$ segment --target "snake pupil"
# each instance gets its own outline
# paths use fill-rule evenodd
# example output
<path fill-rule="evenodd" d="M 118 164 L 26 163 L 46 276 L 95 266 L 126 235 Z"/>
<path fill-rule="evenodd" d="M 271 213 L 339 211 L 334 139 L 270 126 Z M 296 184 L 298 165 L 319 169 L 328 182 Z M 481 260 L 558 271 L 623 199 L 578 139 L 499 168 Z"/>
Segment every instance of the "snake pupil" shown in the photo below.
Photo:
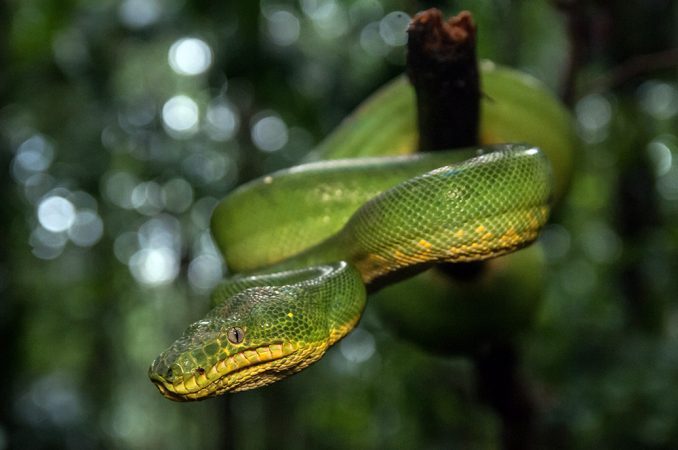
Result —
<path fill-rule="evenodd" d="M 234 344 L 239 344 L 243 342 L 244 338 L 244 333 L 242 329 L 238 327 L 234 327 L 229 330 L 227 336 L 229 341 Z"/>

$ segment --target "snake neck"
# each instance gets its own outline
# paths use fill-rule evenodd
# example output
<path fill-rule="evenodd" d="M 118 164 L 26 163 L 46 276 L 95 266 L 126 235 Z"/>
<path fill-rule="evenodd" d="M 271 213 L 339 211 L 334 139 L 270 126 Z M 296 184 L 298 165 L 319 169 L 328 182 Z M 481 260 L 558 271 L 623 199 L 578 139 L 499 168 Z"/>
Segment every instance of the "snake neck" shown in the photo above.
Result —
<path fill-rule="evenodd" d="M 458 165 L 445 166 L 406 181 L 374 197 L 355 212 L 340 231 L 322 242 L 289 259 L 268 268 L 266 272 L 287 270 L 339 261 L 345 261 L 356 267 L 365 283 L 390 274 L 430 263 L 479 261 L 502 255 L 528 245 L 536 239 L 538 232 L 548 218 L 550 194 L 550 171 L 547 160 L 537 149 L 516 145 L 505 150 L 486 154 Z"/>

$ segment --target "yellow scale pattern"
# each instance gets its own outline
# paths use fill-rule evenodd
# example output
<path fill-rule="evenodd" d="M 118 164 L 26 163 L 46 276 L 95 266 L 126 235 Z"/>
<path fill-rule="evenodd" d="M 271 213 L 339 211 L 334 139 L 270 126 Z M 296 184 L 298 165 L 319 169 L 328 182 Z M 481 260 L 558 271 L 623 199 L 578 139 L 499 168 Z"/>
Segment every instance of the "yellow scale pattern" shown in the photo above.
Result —
<path fill-rule="evenodd" d="M 338 239 L 338 246 L 352 246 L 346 258 L 359 269 L 365 282 L 369 282 L 390 272 L 414 265 L 439 262 L 465 262 L 482 260 L 502 255 L 527 245 L 536 239 L 539 230 L 548 220 L 550 174 L 547 161 L 536 149 L 520 148 L 507 151 L 484 155 L 466 163 L 439 169 L 408 181 L 376 197 L 354 215 L 343 230 L 343 239 Z"/>

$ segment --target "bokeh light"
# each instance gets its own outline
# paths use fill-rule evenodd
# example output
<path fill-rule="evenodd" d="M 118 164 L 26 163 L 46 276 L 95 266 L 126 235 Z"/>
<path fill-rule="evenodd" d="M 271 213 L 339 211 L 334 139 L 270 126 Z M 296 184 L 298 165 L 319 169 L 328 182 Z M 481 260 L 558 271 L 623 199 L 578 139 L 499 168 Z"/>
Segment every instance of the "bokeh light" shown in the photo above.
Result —
<path fill-rule="evenodd" d="M 41 226 L 37 226 L 32 232 L 29 239 L 29 244 L 32 248 L 33 255 L 41 259 L 50 260 L 58 257 L 62 252 L 68 240 L 66 233 L 55 233 L 46 229 Z"/>
<path fill-rule="evenodd" d="M 135 188 L 139 183 L 136 177 L 130 173 L 125 171 L 116 171 L 114 172 L 109 172 L 102 177 L 103 191 L 104 195 L 114 204 L 125 209 L 131 209 L 135 207 L 132 201 L 132 195 Z"/>
<path fill-rule="evenodd" d="M 277 115 L 269 113 L 262 113 L 254 118 L 251 130 L 251 138 L 256 147 L 266 152 L 270 152 L 278 150 L 285 146 L 288 140 L 288 128 L 284 121 Z"/>
<path fill-rule="evenodd" d="M 545 256 L 551 261 L 557 261 L 566 257 L 571 249 L 571 238 L 570 234 L 566 228 L 559 224 L 547 224 L 539 235 L 539 240 L 544 247 Z"/>
<path fill-rule="evenodd" d="M 161 10 L 160 0 L 123 0 L 120 4 L 118 12 L 121 20 L 123 23 L 131 28 L 142 28 L 153 24 L 160 18 Z"/>
<path fill-rule="evenodd" d="M 674 85 L 664 82 L 651 80 L 644 83 L 639 87 L 638 92 L 641 107 L 649 114 L 653 117 L 660 120 L 670 119 L 678 114 L 678 90 Z"/>
<path fill-rule="evenodd" d="M 586 142 L 591 143 L 601 142 L 607 137 L 609 125 L 612 115 L 612 108 L 609 101 L 603 96 L 598 94 L 592 94 L 581 99 L 576 105 L 575 110 L 578 126 L 579 134 Z"/>
<path fill-rule="evenodd" d="M 358 25 L 365 22 L 377 20 L 378 18 L 382 17 L 384 12 L 382 4 L 377 0 L 359 0 L 352 3 L 349 9 L 349 17 L 352 25 Z"/>
<path fill-rule="evenodd" d="M 655 139 L 648 144 L 647 149 L 648 154 L 654 166 L 655 176 L 661 177 L 667 174 L 673 168 L 673 154 L 667 143 L 660 139 Z"/>
<path fill-rule="evenodd" d="M 52 45 L 55 60 L 61 69 L 66 73 L 76 75 L 86 66 L 90 58 L 87 40 L 83 33 L 76 29 L 67 29 L 58 34 L 55 38 Z"/>
<path fill-rule="evenodd" d="M 26 387 L 27 391 L 19 400 L 18 405 L 23 417 L 30 422 L 37 424 L 46 422 L 53 426 L 67 426 L 77 423 L 85 413 L 82 395 L 72 377 L 63 371 L 55 371 L 36 380 Z"/>
<path fill-rule="evenodd" d="M 174 217 L 169 215 L 163 214 L 150 219 L 142 224 L 139 228 L 138 233 L 139 244 L 141 248 L 167 248 L 173 251 L 179 251 L 181 247 L 180 224 L 178 220 Z"/>
<path fill-rule="evenodd" d="M 162 202 L 167 210 L 174 213 L 181 213 L 187 210 L 191 205 L 193 201 L 193 190 L 190 184 L 184 178 L 175 178 L 166 182 L 162 187 L 161 195 L 162 199 Z"/>
<path fill-rule="evenodd" d="M 200 292 L 207 292 L 216 286 L 218 282 L 222 279 L 223 273 L 221 262 L 219 258 L 215 256 L 206 254 L 202 254 L 193 259 L 190 263 L 188 269 L 188 280 L 195 289 Z"/>
<path fill-rule="evenodd" d="M 197 103 L 189 97 L 184 95 L 178 95 L 171 98 L 163 105 L 162 112 L 162 116 L 165 127 L 169 134 L 174 137 L 188 137 L 194 134 L 198 129 L 199 115 L 199 111 Z"/>
<path fill-rule="evenodd" d="M 301 27 L 298 17 L 291 11 L 284 9 L 277 9 L 265 14 L 266 24 L 267 30 L 272 42 L 280 46 L 289 46 L 295 43 L 299 38 Z"/>
<path fill-rule="evenodd" d="M 142 284 L 150 286 L 158 286 L 172 282 L 178 274 L 178 263 L 177 256 L 169 249 L 165 247 L 143 249 L 134 254 L 130 260 L 130 269 L 136 280 Z"/>
<path fill-rule="evenodd" d="M 356 363 L 361 363 L 366 361 L 374 355 L 376 351 L 376 346 L 374 338 L 371 333 L 363 329 L 358 328 L 340 342 L 339 349 L 342 355 L 349 361 Z"/>
<path fill-rule="evenodd" d="M 169 50 L 168 59 L 170 65 L 177 74 L 191 76 L 198 75 L 205 72 L 210 66 L 212 62 L 212 51 L 208 44 L 201 39 L 190 37 L 192 38 L 183 38 L 178 40 L 172 44 Z"/>
<path fill-rule="evenodd" d="M 190 180 L 199 184 L 207 184 L 211 183 L 222 182 L 224 186 L 229 186 L 232 180 L 229 176 L 235 177 L 233 170 L 234 168 L 231 160 L 226 154 L 211 150 L 191 154 L 183 160 L 181 166 L 183 171 Z"/>
<path fill-rule="evenodd" d="M 224 100 L 218 100 L 211 103 L 208 107 L 206 113 L 206 124 L 205 122 L 206 131 L 210 138 L 216 141 L 226 141 L 232 139 L 238 130 L 239 126 L 239 117 L 236 108 L 231 102 Z"/>
<path fill-rule="evenodd" d="M 76 214 L 74 222 L 68 230 L 68 235 L 72 242 L 81 247 L 89 247 L 97 243 L 102 237 L 104 228 L 102 220 L 96 212 L 92 210 L 81 210 Z"/>
<path fill-rule="evenodd" d="M 210 219 L 212 212 L 218 201 L 215 197 L 203 197 L 194 202 L 190 212 L 191 223 L 199 230 L 204 230 L 209 227 Z"/>
<path fill-rule="evenodd" d="M 38 207 L 37 213 L 40 224 L 47 230 L 57 233 L 67 231 L 75 221 L 76 213 L 74 206 L 69 200 L 59 195 L 54 195 L 46 198 L 41 201 Z"/>
<path fill-rule="evenodd" d="M 132 257 L 139 249 L 138 237 L 136 232 L 126 231 L 115 238 L 113 249 L 115 255 L 119 262 L 125 265 L 128 265 Z"/>
<path fill-rule="evenodd" d="M 301 0 L 300 4 L 304 13 L 311 19 L 314 26 L 320 36 L 329 39 L 340 37 L 348 30 L 348 14 L 343 4 L 334 0 Z"/>
<path fill-rule="evenodd" d="M 653 166 L 656 179 L 656 185 L 657 191 L 662 199 L 667 202 L 664 206 L 671 210 L 678 208 L 678 175 L 678 165 L 676 157 L 678 156 L 678 137 L 672 134 L 662 134 L 657 136 L 648 143 L 646 149 L 649 159 Z"/>
<path fill-rule="evenodd" d="M 379 23 L 379 33 L 385 43 L 392 47 L 402 46 L 407 43 L 407 34 L 406 32 L 411 19 L 406 13 L 398 11 L 387 14 Z"/>
<path fill-rule="evenodd" d="M 384 41 L 380 32 L 380 22 L 371 22 L 363 28 L 360 34 L 360 46 L 367 54 L 376 57 L 384 57 L 390 50 L 389 46 Z"/>
<path fill-rule="evenodd" d="M 47 170 L 53 161 L 54 155 L 54 148 L 40 133 L 32 136 L 20 144 L 16 151 L 16 154 L 12 163 L 12 174 L 17 181 L 24 183 L 33 175 L 37 172 L 41 172 Z"/>
<path fill-rule="evenodd" d="M 48 174 L 42 173 L 36 173 L 27 178 L 24 183 L 24 197 L 32 204 L 36 204 L 48 192 L 54 187 L 55 181 L 54 177 Z"/>
<path fill-rule="evenodd" d="M 146 182 L 143 182 L 134 187 L 131 194 L 131 202 L 133 207 L 142 214 L 151 216 L 160 212 L 163 206 L 162 199 L 162 194 L 160 185 L 154 181 L 150 181 Z"/>
<path fill-rule="evenodd" d="M 143 285 L 151 286 L 160 286 L 171 282 L 179 275 L 179 258 L 181 247 L 180 224 L 176 218 L 166 215 L 160 215 L 146 221 L 139 229 L 137 233 L 138 249 L 129 259 L 129 269 L 136 280 Z M 121 241 L 118 246 L 119 258 L 124 260 L 131 247 L 130 242 Z"/>
<path fill-rule="evenodd" d="M 618 234 L 605 223 L 600 221 L 589 221 L 583 229 L 579 237 L 581 241 L 584 253 L 593 261 L 600 264 L 609 264 L 618 260 L 622 253 L 622 242 Z"/>

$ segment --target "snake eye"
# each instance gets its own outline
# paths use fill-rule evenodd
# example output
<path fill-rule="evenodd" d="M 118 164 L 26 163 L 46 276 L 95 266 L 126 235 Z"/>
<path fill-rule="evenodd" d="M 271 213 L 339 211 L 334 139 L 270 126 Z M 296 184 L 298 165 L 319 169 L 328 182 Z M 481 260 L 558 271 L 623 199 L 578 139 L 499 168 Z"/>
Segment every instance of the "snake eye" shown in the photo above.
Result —
<path fill-rule="evenodd" d="M 243 342 L 244 338 L 244 332 L 241 328 L 237 327 L 232 327 L 234 328 L 229 329 L 227 335 L 229 341 L 234 344 L 239 344 Z"/>

